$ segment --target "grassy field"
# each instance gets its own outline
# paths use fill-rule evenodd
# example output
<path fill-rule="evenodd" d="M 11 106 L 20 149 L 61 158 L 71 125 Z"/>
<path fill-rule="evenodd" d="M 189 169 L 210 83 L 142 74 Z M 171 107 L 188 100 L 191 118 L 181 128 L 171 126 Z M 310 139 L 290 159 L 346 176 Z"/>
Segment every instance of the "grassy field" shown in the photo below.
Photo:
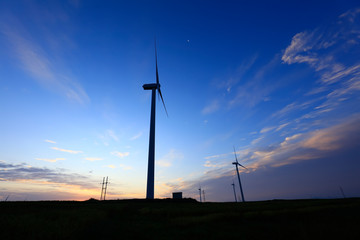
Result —
<path fill-rule="evenodd" d="M 191 199 L 180 202 L 168 200 L 158 200 L 150 201 L 142 200 L 90 201 L 79 202 L 71 201 L 8 202 L 0 202 L 0 239 L 139 239 L 143 238 L 152 239 L 228 239 L 232 238 L 245 239 L 360 239 L 360 198 L 350 199 L 300 200 L 279 200 L 239 203 L 199 203 Z"/>

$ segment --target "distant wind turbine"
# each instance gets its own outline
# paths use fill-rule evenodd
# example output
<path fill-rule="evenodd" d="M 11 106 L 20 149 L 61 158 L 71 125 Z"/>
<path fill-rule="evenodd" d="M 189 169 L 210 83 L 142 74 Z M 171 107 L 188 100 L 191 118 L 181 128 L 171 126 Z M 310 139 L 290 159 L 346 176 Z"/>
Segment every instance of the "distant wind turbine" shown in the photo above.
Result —
<path fill-rule="evenodd" d="M 158 90 L 158 93 L 161 98 L 166 114 L 168 115 L 166 108 L 160 88 L 160 87 L 157 62 L 157 58 L 156 39 L 155 42 L 155 50 L 156 72 L 156 83 L 146 84 L 143 85 L 143 89 L 146 90 L 152 90 L 151 112 L 150 125 L 149 143 L 148 164 L 147 187 L 146 199 L 154 199 L 154 182 L 155 148 L 155 122 L 156 100 L 156 90 Z"/>
<path fill-rule="evenodd" d="M 341 186 L 339 186 L 340 190 L 342 194 L 343 198 L 347 198 L 346 197 L 343 190 Z"/>
<path fill-rule="evenodd" d="M 235 200 L 236 203 L 237 201 L 237 199 L 236 194 L 234 180 L 232 184 L 231 184 L 233 188 Z"/>
<path fill-rule="evenodd" d="M 246 169 L 248 169 L 242 165 L 238 162 L 235 148 L 234 146 L 234 152 L 236 161 L 232 163 L 232 164 L 236 166 L 236 168 L 239 184 L 240 190 L 242 198 L 242 201 L 245 202 L 244 196 L 241 183 L 240 176 L 238 168 L 238 166 L 240 166 Z"/>
<path fill-rule="evenodd" d="M 202 196 L 201 189 L 201 185 L 198 190 L 199 190 L 200 200 L 201 203 L 202 201 L 202 199 L 201 194 Z"/>

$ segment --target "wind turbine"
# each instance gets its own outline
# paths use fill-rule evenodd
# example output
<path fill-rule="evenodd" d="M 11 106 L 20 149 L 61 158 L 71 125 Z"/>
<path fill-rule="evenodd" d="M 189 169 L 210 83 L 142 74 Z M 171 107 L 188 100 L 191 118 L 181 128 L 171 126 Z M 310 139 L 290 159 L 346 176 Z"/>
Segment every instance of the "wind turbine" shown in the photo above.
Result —
<path fill-rule="evenodd" d="M 235 200 L 236 203 L 237 201 L 237 199 L 236 194 L 234 180 L 232 184 L 231 184 L 233 188 Z"/>
<path fill-rule="evenodd" d="M 200 200 L 200 202 L 202 202 L 201 191 L 201 185 L 198 190 L 199 190 Z"/>
<path fill-rule="evenodd" d="M 238 168 L 238 166 L 240 166 L 246 169 L 248 169 L 242 165 L 238 162 L 235 148 L 234 146 L 234 152 L 236 161 L 232 163 L 232 164 L 236 166 L 236 168 L 239 184 L 240 190 L 242 198 L 242 201 L 245 202 L 245 201 L 244 197 L 241 183 L 240 176 Z"/>
<path fill-rule="evenodd" d="M 155 122 L 156 100 L 156 90 L 158 90 L 158 93 L 161 98 L 166 114 L 168 115 L 166 108 L 160 88 L 157 61 L 157 57 L 156 40 L 155 42 L 155 50 L 156 72 L 156 83 L 146 84 L 143 85 L 143 89 L 146 90 L 152 90 L 151 112 L 150 123 L 149 145 L 148 162 L 147 188 L 146 198 L 149 199 L 154 199 L 154 182 L 155 148 Z"/>

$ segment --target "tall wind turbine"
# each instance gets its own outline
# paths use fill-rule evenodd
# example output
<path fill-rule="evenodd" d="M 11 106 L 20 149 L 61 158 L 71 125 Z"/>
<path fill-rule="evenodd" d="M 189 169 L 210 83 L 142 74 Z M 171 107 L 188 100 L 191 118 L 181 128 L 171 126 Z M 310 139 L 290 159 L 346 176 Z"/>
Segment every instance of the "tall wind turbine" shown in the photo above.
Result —
<path fill-rule="evenodd" d="M 231 184 L 233 188 L 235 200 L 236 203 L 237 201 L 237 199 L 236 194 L 234 180 L 232 184 Z"/>
<path fill-rule="evenodd" d="M 234 146 L 234 152 L 236 161 L 232 163 L 232 164 L 236 166 L 236 168 L 239 184 L 240 190 L 242 198 L 242 201 L 245 202 L 244 196 L 241 183 L 240 176 L 238 168 L 238 166 L 240 166 L 246 169 L 248 169 L 242 165 L 238 162 L 235 148 Z"/>
<path fill-rule="evenodd" d="M 166 114 L 168 115 L 161 91 L 160 88 L 157 61 L 157 57 L 156 40 L 155 42 L 155 51 L 156 73 L 156 83 L 146 84 L 143 85 L 143 89 L 146 90 L 152 90 L 151 112 L 150 123 L 149 145 L 148 162 L 147 188 L 146 198 L 149 199 L 154 199 L 154 182 L 155 148 L 155 122 L 156 100 L 156 90 L 158 90 L 158 93 L 161 98 Z"/>

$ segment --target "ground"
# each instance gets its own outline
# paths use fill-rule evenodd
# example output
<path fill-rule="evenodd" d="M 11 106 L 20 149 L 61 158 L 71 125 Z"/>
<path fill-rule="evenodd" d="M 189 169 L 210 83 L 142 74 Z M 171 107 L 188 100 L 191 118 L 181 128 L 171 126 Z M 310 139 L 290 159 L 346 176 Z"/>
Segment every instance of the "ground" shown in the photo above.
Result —
<path fill-rule="evenodd" d="M 0 231 L 0 239 L 123 239 L 138 239 L 142 238 L 153 239 L 228 239 L 232 238 L 247 239 L 360 239 L 360 233 L 358 229 L 360 222 L 360 198 L 342 199 L 283 200 L 236 203 L 199 203 L 192 199 L 186 199 L 182 201 L 174 201 L 169 199 L 149 201 L 143 200 L 118 200 L 100 201 L 94 200 L 82 201 L 49 201 L 27 202 L 0 202 L 0 225 L 3 230 Z"/>

